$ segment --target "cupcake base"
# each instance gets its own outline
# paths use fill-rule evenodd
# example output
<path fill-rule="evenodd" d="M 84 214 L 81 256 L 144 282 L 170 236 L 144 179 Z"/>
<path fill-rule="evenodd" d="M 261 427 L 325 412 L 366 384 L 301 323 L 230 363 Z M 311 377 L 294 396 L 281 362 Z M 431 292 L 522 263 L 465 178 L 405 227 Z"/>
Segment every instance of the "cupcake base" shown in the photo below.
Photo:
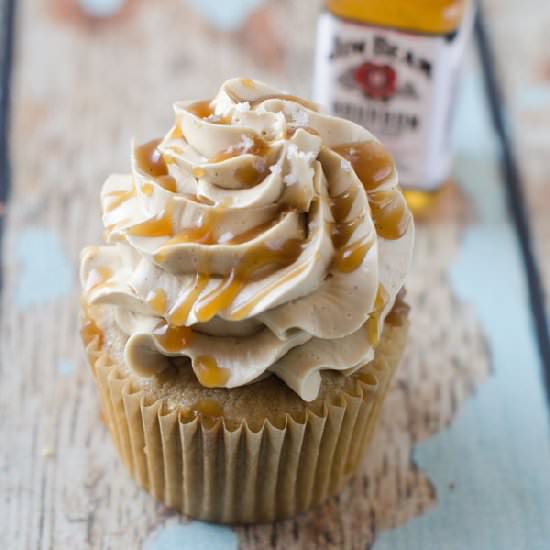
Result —
<path fill-rule="evenodd" d="M 250 385 L 229 390 L 221 388 L 209 389 L 198 384 L 190 366 L 175 364 L 157 377 L 143 378 L 137 376 L 121 362 L 113 361 L 101 335 L 94 334 L 87 342 L 88 357 L 101 397 L 102 408 L 118 452 L 134 479 L 157 499 L 191 517 L 203 520 L 226 523 L 255 523 L 283 519 L 303 512 L 319 504 L 339 490 L 358 468 L 370 441 L 392 376 L 399 362 L 406 339 L 407 323 L 405 314 L 387 320 L 373 361 L 350 376 L 331 371 L 323 371 L 320 395 L 315 401 L 305 402 L 276 377 L 272 376 Z"/>

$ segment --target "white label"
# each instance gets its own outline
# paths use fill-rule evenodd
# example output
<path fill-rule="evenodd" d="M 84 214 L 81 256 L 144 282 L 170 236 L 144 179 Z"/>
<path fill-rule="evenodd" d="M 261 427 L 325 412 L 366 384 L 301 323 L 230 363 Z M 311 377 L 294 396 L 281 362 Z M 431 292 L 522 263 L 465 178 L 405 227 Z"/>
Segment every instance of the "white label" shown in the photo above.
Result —
<path fill-rule="evenodd" d="M 442 183 L 449 174 L 451 158 L 450 137 L 450 123 L 465 38 L 471 25 L 471 9 L 458 32 L 451 36 L 415 34 L 394 29 L 377 27 L 347 21 L 326 13 L 321 15 L 318 27 L 314 90 L 314 99 L 334 114 L 351 120 L 365 127 L 382 141 L 396 160 L 401 186 L 419 189 L 433 189 Z"/>

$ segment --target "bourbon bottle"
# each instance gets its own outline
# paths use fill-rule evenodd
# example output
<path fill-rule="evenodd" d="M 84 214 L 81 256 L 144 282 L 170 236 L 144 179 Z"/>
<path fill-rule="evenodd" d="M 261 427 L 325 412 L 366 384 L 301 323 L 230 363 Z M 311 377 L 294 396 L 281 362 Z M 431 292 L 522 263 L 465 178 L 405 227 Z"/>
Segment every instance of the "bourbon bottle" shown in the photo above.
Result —
<path fill-rule="evenodd" d="M 467 0 L 386 0 L 382 3 L 371 0 L 325 0 L 326 10 L 321 14 L 318 26 L 313 98 L 334 114 L 347 118 L 369 129 L 382 141 L 395 158 L 402 185 L 413 210 L 422 210 L 449 177 L 451 163 L 450 125 L 464 49 L 473 19 L 473 5 Z"/>

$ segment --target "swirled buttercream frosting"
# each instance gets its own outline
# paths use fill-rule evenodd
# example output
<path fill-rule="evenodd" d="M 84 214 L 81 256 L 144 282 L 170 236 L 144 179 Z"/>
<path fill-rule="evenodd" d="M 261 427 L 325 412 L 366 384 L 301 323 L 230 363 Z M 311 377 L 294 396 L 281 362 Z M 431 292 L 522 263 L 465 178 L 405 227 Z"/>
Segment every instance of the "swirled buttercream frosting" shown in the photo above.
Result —
<path fill-rule="evenodd" d="M 349 375 L 372 359 L 385 319 L 403 285 L 411 256 L 414 234 L 413 219 L 398 185 L 396 167 L 381 144 L 365 129 L 349 121 L 324 114 L 314 104 L 255 81 L 236 79 L 225 82 L 213 100 L 175 103 L 175 124 L 164 138 L 132 147 L 131 174 L 109 176 L 102 189 L 101 198 L 106 245 L 85 248 L 81 260 L 81 279 L 87 304 L 109 308 L 120 331 L 125 335 L 124 359 L 140 376 L 154 376 L 182 356 L 181 368 L 192 368 L 202 386 L 230 388 L 243 385 L 273 373 L 305 400 L 316 399 L 321 381 L 320 369 L 334 369 Z"/>

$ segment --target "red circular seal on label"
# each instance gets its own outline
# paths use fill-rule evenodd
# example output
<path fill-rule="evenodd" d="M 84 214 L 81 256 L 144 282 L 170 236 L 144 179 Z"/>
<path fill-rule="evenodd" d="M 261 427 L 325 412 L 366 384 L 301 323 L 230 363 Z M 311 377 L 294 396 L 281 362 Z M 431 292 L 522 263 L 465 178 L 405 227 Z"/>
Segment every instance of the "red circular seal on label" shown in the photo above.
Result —
<path fill-rule="evenodd" d="M 354 69 L 353 74 L 355 80 L 365 95 L 373 99 L 387 99 L 396 94 L 396 72 L 390 65 L 380 65 L 370 62 L 366 62 Z"/>

